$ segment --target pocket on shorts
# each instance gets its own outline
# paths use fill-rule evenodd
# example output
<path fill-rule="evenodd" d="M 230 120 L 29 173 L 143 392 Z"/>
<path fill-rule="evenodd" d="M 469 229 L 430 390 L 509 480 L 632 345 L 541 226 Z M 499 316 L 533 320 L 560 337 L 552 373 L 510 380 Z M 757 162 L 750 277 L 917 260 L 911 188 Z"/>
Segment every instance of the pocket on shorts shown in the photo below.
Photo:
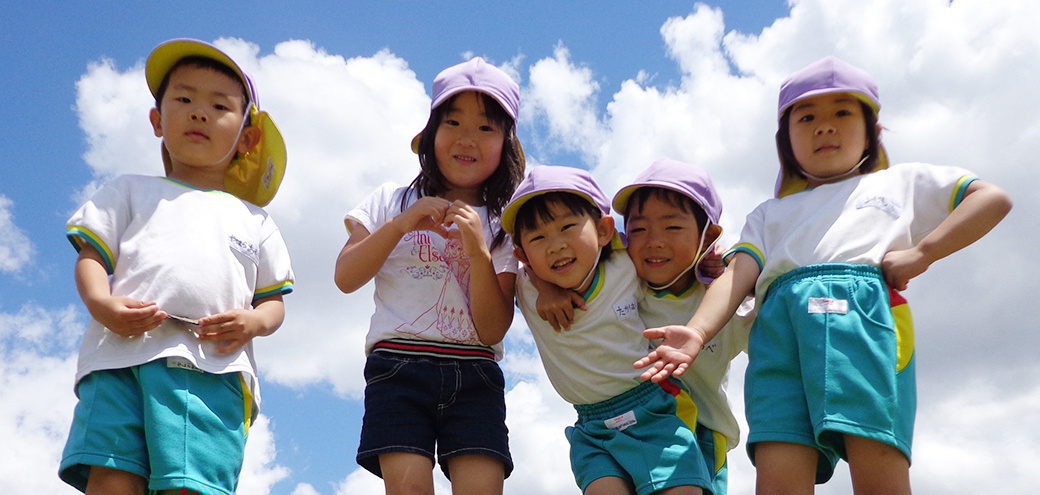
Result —
<path fill-rule="evenodd" d="M 364 369 L 364 376 L 367 385 L 371 385 L 394 377 L 409 361 L 384 356 L 379 353 L 373 353 L 368 356 Z"/>
<path fill-rule="evenodd" d="M 491 391 L 499 393 L 504 393 L 504 375 L 499 365 L 493 361 L 481 360 L 474 363 L 474 369 L 481 378 L 483 382 Z"/>

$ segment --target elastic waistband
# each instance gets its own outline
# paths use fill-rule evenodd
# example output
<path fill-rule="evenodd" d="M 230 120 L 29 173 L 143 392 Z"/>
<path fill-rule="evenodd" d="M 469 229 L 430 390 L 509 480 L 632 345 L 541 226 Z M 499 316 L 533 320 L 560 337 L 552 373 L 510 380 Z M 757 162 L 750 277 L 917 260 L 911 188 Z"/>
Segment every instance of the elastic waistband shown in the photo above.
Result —
<path fill-rule="evenodd" d="M 574 407 L 579 417 L 579 422 L 595 421 L 612 418 L 621 412 L 631 410 L 645 403 L 653 395 L 664 393 L 674 396 L 678 395 L 684 390 L 677 380 L 670 378 L 659 383 L 654 383 L 650 381 L 643 382 L 629 390 L 609 399 L 594 404 L 575 404 Z"/>
<path fill-rule="evenodd" d="M 769 298 L 773 291 L 793 282 L 806 278 L 825 276 L 852 276 L 868 278 L 875 278 L 884 282 L 883 276 L 880 268 L 874 265 L 837 263 L 828 263 L 810 265 L 794 269 L 779 276 L 770 284 L 763 302 Z"/>
<path fill-rule="evenodd" d="M 412 356 L 419 356 L 449 359 L 474 360 L 495 360 L 495 353 L 492 348 L 484 346 L 477 346 L 440 342 L 403 339 L 390 339 L 377 342 L 373 345 L 372 352 L 388 353 Z"/>

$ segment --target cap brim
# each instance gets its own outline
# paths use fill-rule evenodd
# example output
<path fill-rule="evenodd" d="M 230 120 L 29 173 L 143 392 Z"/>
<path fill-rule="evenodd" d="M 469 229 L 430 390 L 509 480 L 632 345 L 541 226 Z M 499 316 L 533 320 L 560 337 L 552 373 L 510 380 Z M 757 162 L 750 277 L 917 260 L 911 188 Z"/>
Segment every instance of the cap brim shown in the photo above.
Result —
<path fill-rule="evenodd" d="M 283 137 L 271 118 L 266 112 L 258 111 L 251 116 L 251 125 L 256 126 L 262 132 L 260 141 L 254 149 L 233 159 L 225 175 L 225 187 L 228 192 L 244 200 L 262 207 L 270 203 L 277 192 L 284 176 L 287 160 L 287 152 Z"/>
<path fill-rule="evenodd" d="M 240 67 L 227 55 L 214 46 L 197 40 L 187 39 L 175 39 L 160 44 L 150 54 L 146 63 L 146 78 L 149 89 L 154 98 L 157 94 L 159 87 L 169 71 L 179 60 L 191 56 L 198 56 L 213 59 L 229 67 L 236 73 L 249 91 L 248 79 Z"/>

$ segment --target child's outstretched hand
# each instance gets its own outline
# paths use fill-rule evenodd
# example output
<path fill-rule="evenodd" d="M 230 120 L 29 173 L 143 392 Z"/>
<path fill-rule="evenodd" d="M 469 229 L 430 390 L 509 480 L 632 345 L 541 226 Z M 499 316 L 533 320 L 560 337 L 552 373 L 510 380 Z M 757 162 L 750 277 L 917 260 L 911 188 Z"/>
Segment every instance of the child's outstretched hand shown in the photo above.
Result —
<path fill-rule="evenodd" d="M 646 329 L 643 335 L 651 340 L 663 339 L 660 345 L 646 356 L 634 363 L 634 368 L 650 367 L 640 375 L 642 380 L 649 380 L 656 383 L 663 381 L 672 375 L 677 377 L 683 374 L 699 353 L 706 339 L 704 332 L 692 327 L 677 325 L 670 325 L 665 327 Z"/>

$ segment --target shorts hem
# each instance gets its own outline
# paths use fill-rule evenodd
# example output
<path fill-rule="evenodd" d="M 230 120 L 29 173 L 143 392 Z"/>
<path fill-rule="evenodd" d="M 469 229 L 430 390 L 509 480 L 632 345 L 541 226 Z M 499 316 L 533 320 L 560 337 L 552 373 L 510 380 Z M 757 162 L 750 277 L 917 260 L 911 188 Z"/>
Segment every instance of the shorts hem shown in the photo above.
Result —
<path fill-rule="evenodd" d="M 910 446 L 904 442 L 900 441 L 896 436 L 889 431 L 857 424 L 850 423 L 839 421 L 830 420 L 822 423 L 818 429 L 818 437 L 826 433 L 835 433 L 841 435 L 851 435 L 875 441 L 892 447 L 898 450 L 907 458 L 908 462 L 911 461 Z M 841 457 L 846 458 L 845 448 L 841 448 Z"/>
<path fill-rule="evenodd" d="M 91 465 L 128 472 L 146 479 L 149 473 L 147 468 L 132 460 L 103 454 L 78 453 L 64 456 L 59 466 L 59 479 L 81 491 L 85 491 Z"/>

